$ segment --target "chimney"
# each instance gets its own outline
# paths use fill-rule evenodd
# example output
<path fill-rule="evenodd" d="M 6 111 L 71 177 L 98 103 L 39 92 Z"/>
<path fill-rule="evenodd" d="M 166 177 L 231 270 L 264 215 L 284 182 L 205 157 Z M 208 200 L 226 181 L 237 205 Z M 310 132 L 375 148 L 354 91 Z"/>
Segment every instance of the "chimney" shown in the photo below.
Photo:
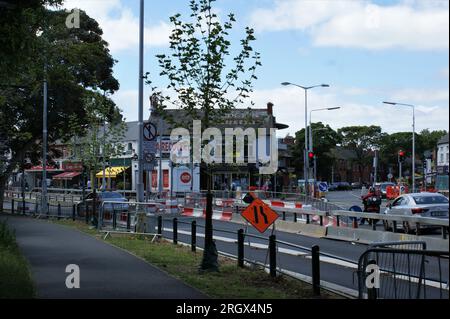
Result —
<path fill-rule="evenodd" d="M 274 115 L 273 114 L 273 108 L 274 104 L 270 102 L 268 102 L 267 105 L 267 114 L 270 116 Z"/>

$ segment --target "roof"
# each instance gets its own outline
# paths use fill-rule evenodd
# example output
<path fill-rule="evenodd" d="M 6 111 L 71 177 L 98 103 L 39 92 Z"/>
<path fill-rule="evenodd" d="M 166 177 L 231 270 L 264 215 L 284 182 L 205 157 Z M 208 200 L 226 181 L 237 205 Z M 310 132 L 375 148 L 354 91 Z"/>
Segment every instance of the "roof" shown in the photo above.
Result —
<path fill-rule="evenodd" d="M 444 144 L 448 144 L 449 142 L 449 133 L 447 133 L 447 134 L 442 137 L 442 138 L 438 140 L 437 145 Z"/>

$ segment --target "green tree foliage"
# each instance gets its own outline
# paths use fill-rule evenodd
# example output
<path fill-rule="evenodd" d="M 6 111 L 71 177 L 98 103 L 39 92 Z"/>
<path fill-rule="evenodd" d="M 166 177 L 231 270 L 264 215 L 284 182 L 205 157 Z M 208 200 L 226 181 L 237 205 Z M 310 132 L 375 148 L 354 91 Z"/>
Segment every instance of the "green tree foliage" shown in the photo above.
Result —
<path fill-rule="evenodd" d="M 0 202 L 3 195 L 3 188 L 9 176 L 26 155 L 34 162 L 38 162 L 41 157 L 43 101 L 43 85 L 44 77 L 48 82 L 48 141 L 51 146 L 54 141 L 68 139 L 73 134 L 68 123 L 74 118 L 83 124 L 88 112 L 86 105 L 87 97 L 97 90 L 112 93 L 120 88 L 118 82 L 112 75 L 112 68 L 116 61 L 110 55 L 107 43 L 102 38 L 102 31 L 96 21 L 80 10 L 80 28 L 68 28 L 65 24 L 68 12 L 56 9 L 52 10 L 46 9 L 45 5 L 58 4 L 62 1 L 25 1 L 15 2 L 9 6 L 0 6 L 1 14 L 0 28 L 2 36 L 0 71 L 0 135 L 3 144 L 2 149 L 7 149 L 8 161 L 3 165 L 0 174 Z M 116 106 L 110 105 L 113 111 L 108 114 L 118 113 Z M 4 63 L 4 57 L 8 63 Z"/>
<path fill-rule="evenodd" d="M 154 91 L 160 98 L 159 112 L 169 105 L 174 105 L 187 113 L 193 119 L 201 119 L 203 128 L 207 128 L 216 123 L 220 122 L 224 115 L 238 105 L 243 104 L 251 91 L 253 81 L 257 79 L 255 73 L 257 66 L 261 65 L 259 53 L 250 46 L 255 39 L 253 29 L 246 27 L 245 32 L 245 38 L 240 41 L 240 48 L 236 56 L 230 58 L 231 44 L 228 35 L 236 21 L 234 16 L 231 12 L 222 23 L 213 10 L 212 5 L 215 0 L 190 0 L 190 21 L 182 22 L 180 14 L 173 15 L 170 19 L 174 27 L 170 37 L 170 45 L 171 55 L 162 54 L 157 56 L 161 70 L 160 75 L 168 79 L 167 90 L 176 97 L 164 96 L 159 92 Z M 217 270 L 217 255 L 212 238 L 211 178 L 207 177 L 208 199 L 206 218 L 205 241 L 205 252 L 201 268 L 205 270 Z M 185 118 L 183 123 L 177 123 L 186 127 L 187 122 Z M 159 113 L 164 116 L 164 111 Z"/>
<path fill-rule="evenodd" d="M 325 125 L 321 122 L 311 124 L 313 135 L 313 142 L 314 152 L 317 158 L 317 178 L 323 180 L 331 180 L 331 165 L 334 160 L 331 150 L 336 147 L 337 144 L 341 143 L 341 136 L 328 125 Z M 304 128 L 296 133 L 295 138 L 295 144 L 293 151 L 294 164 L 297 172 L 297 176 L 303 176 L 303 155 L 305 144 L 304 140 L 305 136 Z"/>

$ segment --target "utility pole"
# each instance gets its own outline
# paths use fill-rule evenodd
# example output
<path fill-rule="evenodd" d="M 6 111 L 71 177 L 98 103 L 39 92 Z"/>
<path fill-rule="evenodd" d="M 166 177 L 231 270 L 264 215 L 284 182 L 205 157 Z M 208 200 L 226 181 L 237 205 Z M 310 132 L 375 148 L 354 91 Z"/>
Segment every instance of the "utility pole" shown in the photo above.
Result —
<path fill-rule="evenodd" d="M 143 171 L 143 84 L 144 76 L 143 72 L 144 66 L 144 0 L 140 0 L 140 12 L 139 35 L 139 66 L 138 85 L 139 89 L 138 106 L 139 111 L 138 115 L 138 169 L 137 188 L 136 186 L 137 194 L 137 202 L 144 202 L 144 194 Z"/>
<path fill-rule="evenodd" d="M 47 104 L 48 100 L 47 96 L 48 92 L 47 83 L 47 66 L 45 62 L 44 68 L 44 72 L 43 95 L 43 142 L 42 169 L 43 167 L 42 176 L 42 201 L 41 214 L 46 214 L 47 212 L 47 154 L 47 137 L 48 133 L 47 126 L 47 110 L 48 106 Z"/>

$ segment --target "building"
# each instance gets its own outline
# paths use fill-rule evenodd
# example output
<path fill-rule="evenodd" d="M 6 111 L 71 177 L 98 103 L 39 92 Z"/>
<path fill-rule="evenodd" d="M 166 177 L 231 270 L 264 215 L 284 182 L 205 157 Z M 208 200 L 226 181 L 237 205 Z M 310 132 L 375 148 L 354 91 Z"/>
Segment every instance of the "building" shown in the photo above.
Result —
<path fill-rule="evenodd" d="M 440 139 L 437 144 L 436 163 L 436 189 L 443 191 L 447 191 L 448 193 L 449 187 L 449 135 L 448 133 Z"/>
<path fill-rule="evenodd" d="M 173 129 L 180 127 L 185 128 L 192 132 L 192 117 L 187 112 L 173 109 L 166 109 L 163 116 L 153 113 L 150 118 L 150 122 L 156 126 L 158 132 L 158 140 L 161 139 L 162 143 L 157 142 L 157 149 L 162 148 L 161 170 L 154 168 L 152 175 L 152 186 L 158 187 L 162 179 L 163 189 L 169 189 L 172 184 L 174 191 L 192 190 L 196 191 L 207 188 L 208 176 L 211 176 L 212 190 L 231 190 L 239 188 L 244 190 L 252 186 L 261 186 L 267 181 L 274 188 L 276 182 L 271 175 L 260 175 L 256 163 L 248 163 L 249 157 L 256 156 L 258 162 L 263 163 L 268 159 L 268 153 L 259 157 L 255 154 L 263 153 L 257 146 L 270 144 L 258 135 L 257 142 L 250 145 L 246 142 L 243 155 L 234 146 L 233 151 L 233 158 L 244 157 L 244 163 L 225 163 L 224 137 L 222 141 L 222 159 L 208 165 L 210 172 L 206 172 L 206 167 L 198 164 L 192 164 L 190 154 L 186 155 L 189 159 L 185 165 L 171 166 L 170 153 L 173 142 L 170 141 L 170 135 Z M 223 137 L 226 128 L 231 129 L 242 128 L 244 131 L 249 128 L 257 129 L 262 128 L 272 128 L 276 130 L 287 128 L 287 125 L 277 123 L 273 113 L 273 103 L 268 103 L 266 109 L 233 109 L 226 113 L 213 125 L 220 131 Z M 282 169 L 286 168 L 287 153 L 278 158 L 282 164 Z M 159 163 L 158 151 L 155 156 Z M 186 181 L 190 181 L 188 185 L 184 185 Z M 281 152 L 285 151 L 282 146 Z M 276 140 L 278 146 L 281 144 Z"/>

